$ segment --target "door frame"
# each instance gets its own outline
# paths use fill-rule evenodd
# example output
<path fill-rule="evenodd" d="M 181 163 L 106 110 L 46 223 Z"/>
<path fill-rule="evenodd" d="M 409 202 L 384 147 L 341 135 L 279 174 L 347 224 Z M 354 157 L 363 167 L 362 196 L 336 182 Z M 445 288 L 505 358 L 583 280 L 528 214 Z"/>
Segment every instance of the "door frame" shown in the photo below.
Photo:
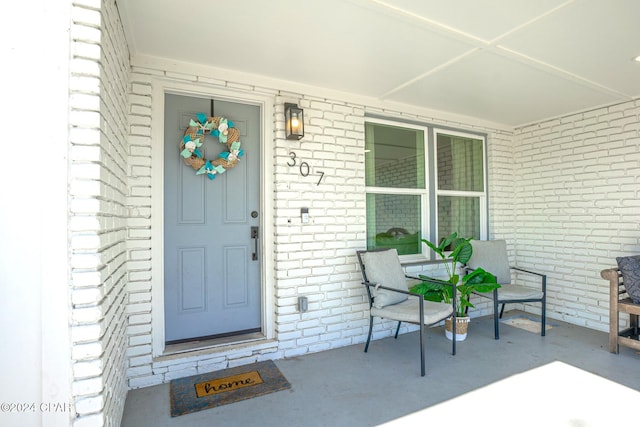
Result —
<path fill-rule="evenodd" d="M 151 295 L 152 357 L 165 355 L 164 272 L 164 151 L 164 117 L 165 111 L 164 94 L 169 93 L 191 96 L 203 96 L 233 102 L 259 105 L 262 137 L 260 147 L 260 231 L 259 250 L 261 266 L 261 323 L 263 339 L 270 340 L 275 338 L 274 312 L 275 290 L 274 259 L 264 254 L 273 253 L 273 238 L 274 224 L 273 219 L 273 197 L 264 197 L 273 194 L 273 181 L 274 165 L 266 159 L 272 158 L 269 151 L 273 146 L 273 134 L 274 97 L 250 92 L 237 91 L 194 84 L 177 82 L 160 78 L 152 78 L 151 147 L 151 188 Z M 194 352 L 202 348 L 193 348 Z"/>

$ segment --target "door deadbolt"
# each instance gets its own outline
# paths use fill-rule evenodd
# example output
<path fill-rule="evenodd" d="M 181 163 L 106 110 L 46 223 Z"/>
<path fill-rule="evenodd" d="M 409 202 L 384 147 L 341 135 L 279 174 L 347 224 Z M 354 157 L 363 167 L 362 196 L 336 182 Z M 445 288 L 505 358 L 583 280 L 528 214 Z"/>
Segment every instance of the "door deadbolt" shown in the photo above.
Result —
<path fill-rule="evenodd" d="M 251 213 L 251 217 L 253 218 L 257 218 L 258 216 L 258 212 L 256 211 L 252 211 Z"/>
<path fill-rule="evenodd" d="M 254 250 L 252 254 L 252 260 L 254 261 L 258 260 L 258 247 L 259 231 L 259 227 L 253 225 L 250 229 L 250 235 L 254 242 Z"/>

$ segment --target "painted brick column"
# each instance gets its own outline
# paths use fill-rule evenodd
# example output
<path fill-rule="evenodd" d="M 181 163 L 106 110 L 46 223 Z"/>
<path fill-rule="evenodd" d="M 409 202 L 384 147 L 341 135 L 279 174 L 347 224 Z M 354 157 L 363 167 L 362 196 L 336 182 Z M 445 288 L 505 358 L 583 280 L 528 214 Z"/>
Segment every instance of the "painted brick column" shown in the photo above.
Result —
<path fill-rule="evenodd" d="M 70 165 L 69 182 L 70 216 L 71 322 L 73 378 L 72 391 L 76 416 L 73 426 L 119 426 L 126 396 L 125 352 L 127 347 L 125 336 L 127 315 L 126 270 L 127 209 L 126 205 L 128 152 L 127 135 L 127 89 L 129 74 L 128 50 L 114 1 L 97 2 L 79 0 L 72 7 L 70 82 Z"/>

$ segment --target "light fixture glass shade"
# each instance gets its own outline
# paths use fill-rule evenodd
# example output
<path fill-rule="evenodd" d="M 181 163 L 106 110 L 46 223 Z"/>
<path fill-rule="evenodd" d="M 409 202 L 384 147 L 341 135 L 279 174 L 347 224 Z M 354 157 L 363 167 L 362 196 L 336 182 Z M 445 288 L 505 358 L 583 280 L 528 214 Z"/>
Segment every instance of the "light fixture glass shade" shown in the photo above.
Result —
<path fill-rule="evenodd" d="M 300 140 L 304 135 L 304 128 L 303 109 L 298 107 L 297 104 L 285 103 L 285 121 L 286 139 L 291 140 Z"/>

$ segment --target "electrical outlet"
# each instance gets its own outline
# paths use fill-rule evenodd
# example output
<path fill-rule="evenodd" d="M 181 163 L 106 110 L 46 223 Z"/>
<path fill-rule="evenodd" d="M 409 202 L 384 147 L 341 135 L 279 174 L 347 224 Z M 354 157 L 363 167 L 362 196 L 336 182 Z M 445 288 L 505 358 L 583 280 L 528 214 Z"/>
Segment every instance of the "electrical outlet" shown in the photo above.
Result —
<path fill-rule="evenodd" d="M 299 296 L 298 299 L 298 311 L 302 312 L 306 312 L 308 309 L 308 300 L 306 296 Z"/>

